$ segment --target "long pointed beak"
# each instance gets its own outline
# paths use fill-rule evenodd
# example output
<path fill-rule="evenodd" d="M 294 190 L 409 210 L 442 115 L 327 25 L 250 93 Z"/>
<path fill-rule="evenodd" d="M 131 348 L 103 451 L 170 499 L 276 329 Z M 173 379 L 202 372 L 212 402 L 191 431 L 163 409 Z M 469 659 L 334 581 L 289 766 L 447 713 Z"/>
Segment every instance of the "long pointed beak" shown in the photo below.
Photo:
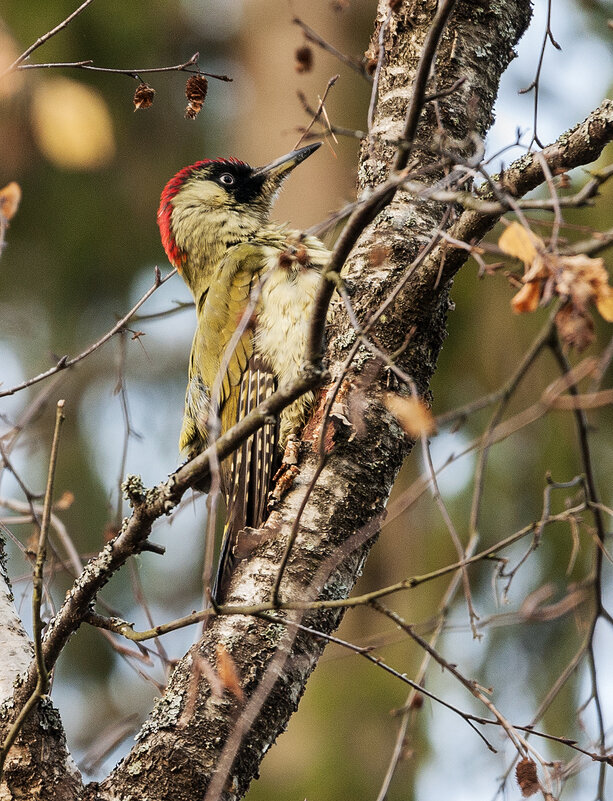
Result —
<path fill-rule="evenodd" d="M 271 180 L 274 182 L 280 183 L 291 170 L 317 150 L 321 146 L 322 142 L 317 142 L 293 151 L 275 160 L 266 166 L 254 169 L 253 176 L 264 176 L 267 181 Z"/>

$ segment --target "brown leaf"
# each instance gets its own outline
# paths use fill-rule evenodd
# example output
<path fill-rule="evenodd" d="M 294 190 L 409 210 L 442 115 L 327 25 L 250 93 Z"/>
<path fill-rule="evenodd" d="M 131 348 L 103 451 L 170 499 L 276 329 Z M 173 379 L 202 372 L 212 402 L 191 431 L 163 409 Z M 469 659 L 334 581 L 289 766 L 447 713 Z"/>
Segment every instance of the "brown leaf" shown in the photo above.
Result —
<path fill-rule="evenodd" d="M 559 336 L 562 342 L 570 347 L 575 347 L 578 351 L 582 351 L 594 341 L 594 327 L 593 322 L 590 316 L 587 312 L 579 312 L 570 303 L 566 303 L 556 314 L 555 321 Z"/>
<path fill-rule="evenodd" d="M 140 83 L 134 94 L 133 100 L 135 111 L 139 109 L 147 109 L 151 107 L 153 103 L 155 94 L 155 89 L 145 83 Z"/>
<path fill-rule="evenodd" d="M 75 499 L 74 495 L 71 491 L 67 490 L 62 495 L 54 504 L 54 509 L 62 511 L 69 509 L 72 505 Z"/>
<path fill-rule="evenodd" d="M 188 102 L 185 113 L 185 117 L 189 119 L 195 119 L 201 110 L 208 90 L 208 81 L 206 76 L 197 74 L 199 75 L 191 75 L 186 82 L 185 92 Z"/>
<path fill-rule="evenodd" d="M 295 66 L 296 72 L 303 73 L 311 72 L 313 65 L 313 52 L 311 47 L 306 44 L 296 49 L 295 54 L 296 63 Z"/>
<path fill-rule="evenodd" d="M 22 195 L 20 185 L 13 181 L 0 189 L 0 215 L 7 221 L 11 219 L 15 214 L 18 208 Z"/>
<path fill-rule="evenodd" d="M 511 300 L 512 309 L 517 314 L 535 311 L 538 307 L 540 299 L 541 289 L 540 282 L 532 282 L 524 285 Z"/>
<path fill-rule="evenodd" d="M 542 278 L 548 277 L 552 271 L 549 254 L 545 257 L 539 253 L 536 253 L 531 263 L 525 265 L 525 272 L 522 281 L 526 283 Z"/>
<path fill-rule="evenodd" d="M 234 661 L 231 656 L 222 643 L 218 643 L 216 647 L 217 665 L 217 673 L 225 690 L 227 690 L 236 697 L 238 701 L 244 702 L 244 693 L 240 684 L 239 674 Z"/>
<path fill-rule="evenodd" d="M 435 431 L 435 426 L 434 420 L 430 411 L 420 399 L 412 397 L 405 397 L 392 393 L 386 393 L 384 400 L 386 406 L 390 412 L 394 415 L 405 432 L 409 437 L 414 438 L 421 436 L 427 436 Z"/>
<path fill-rule="evenodd" d="M 517 781 L 524 797 L 528 797 L 536 793 L 539 789 L 540 785 L 538 780 L 536 764 L 532 759 L 525 757 L 517 763 L 515 772 Z"/>
<path fill-rule="evenodd" d="M 538 252 L 538 248 L 544 249 L 544 243 L 534 234 L 516 221 L 513 221 L 503 232 L 498 241 L 498 245 L 503 252 L 521 260 L 527 266 L 532 264 Z"/>
<path fill-rule="evenodd" d="M 575 256 L 560 256 L 556 261 L 555 266 L 557 270 L 557 282 L 556 291 L 560 296 L 570 298 L 574 306 L 578 309 L 585 309 L 589 303 L 594 301 L 601 296 L 605 296 L 609 292 L 608 281 L 608 275 L 602 258 L 591 258 L 582 253 Z"/>

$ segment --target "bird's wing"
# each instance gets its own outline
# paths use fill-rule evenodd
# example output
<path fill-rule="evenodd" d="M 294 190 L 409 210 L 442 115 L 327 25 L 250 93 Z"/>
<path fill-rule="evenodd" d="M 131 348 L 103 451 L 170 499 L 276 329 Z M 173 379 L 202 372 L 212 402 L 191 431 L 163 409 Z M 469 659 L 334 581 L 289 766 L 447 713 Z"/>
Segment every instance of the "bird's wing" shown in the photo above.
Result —
<path fill-rule="evenodd" d="M 236 560 L 234 551 L 240 532 L 247 528 L 259 528 L 265 520 L 268 496 L 276 466 L 278 434 L 278 422 L 274 421 L 266 424 L 240 446 L 222 467 L 225 487 L 227 514 L 219 561 L 219 565 L 213 589 L 213 596 L 220 604 Z M 227 421 L 228 427 L 244 417 L 276 390 L 276 379 L 258 357 L 253 356 L 238 388 L 235 418 Z"/>
<path fill-rule="evenodd" d="M 254 352 L 254 338 L 256 334 L 254 324 L 258 290 L 257 284 L 262 268 L 262 258 L 255 247 L 241 244 L 232 250 L 221 265 L 220 281 L 227 289 L 225 322 L 218 331 L 220 372 L 216 379 L 219 390 L 219 403 L 222 434 L 248 414 L 276 390 L 276 380 L 268 366 Z M 227 508 L 227 517 L 217 574 L 213 589 L 213 596 L 219 603 L 234 565 L 234 550 L 239 533 L 245 528 L 259 528 L 264 521 L 268 494 L 272 480 L 277 452 L 278 424 L 271 422 L 262 427 L 222 464 L 222 482 Z"/>

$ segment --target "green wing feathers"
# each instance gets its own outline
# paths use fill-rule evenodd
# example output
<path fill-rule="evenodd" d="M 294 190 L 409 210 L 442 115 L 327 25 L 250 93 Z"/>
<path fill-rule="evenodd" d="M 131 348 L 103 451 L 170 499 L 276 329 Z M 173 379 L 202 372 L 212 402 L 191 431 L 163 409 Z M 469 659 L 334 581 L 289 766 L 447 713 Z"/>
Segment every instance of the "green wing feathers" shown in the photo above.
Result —
<path fill-rule="evenodd" d="M 319 241 L 283 229 L 271 227 L 259 232 L 258 239 L 230 247 L 211 278 L 210 272 L 203 275 L 201 287 L 194 273 L 190 286 L 196 300 L 198 323 L 192 346 L 184 420 L 180 443 L 189 459 L 207 447 L 211 429 L 223 434 L 273 393 L 279 384 L 291 383 L 300 373 L 306 345 L 310 316 L 322 267 L 329 253 Z M 221 464 L 221 483 L 227 506 L 227 520 L 214 596 L 219 603 L 232 568 L 239 531 L 245 528 L 260 528 L 266 517 L 268 496 L 276 466 L 289 435 L 297 432 L 303 424 L 313 401 L 313 393 L 307 393 L 285 409 L 276 422 L 264 426 Z"/>

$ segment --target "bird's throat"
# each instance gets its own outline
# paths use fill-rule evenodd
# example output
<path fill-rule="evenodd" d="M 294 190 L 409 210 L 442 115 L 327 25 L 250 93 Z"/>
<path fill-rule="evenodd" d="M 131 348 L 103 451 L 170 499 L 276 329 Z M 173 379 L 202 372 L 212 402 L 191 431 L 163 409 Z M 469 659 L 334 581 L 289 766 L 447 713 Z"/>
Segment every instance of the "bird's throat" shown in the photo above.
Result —
<path fill-rule="evenodd" d="M 258 228 L 258 221 L 242 215 L 228 214 L 228 209 L 211 209 L 203 213 L 201 209 L 188 207 L 180 210 L 174 209 L 172 221 L 176 245 L 186 257 L 182 267 L 182 274 L 195 297 L 202 292 L 202 288 L 210 283 L 229 247 L 241 242 L 248 241 Z"/>

